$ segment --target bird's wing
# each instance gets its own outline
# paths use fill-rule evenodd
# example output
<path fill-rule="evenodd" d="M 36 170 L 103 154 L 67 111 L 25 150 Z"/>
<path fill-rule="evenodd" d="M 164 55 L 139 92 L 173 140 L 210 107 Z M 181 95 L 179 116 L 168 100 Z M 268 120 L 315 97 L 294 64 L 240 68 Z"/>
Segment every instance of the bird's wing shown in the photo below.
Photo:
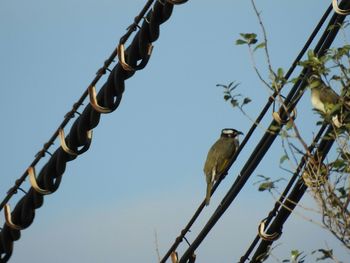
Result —
<path fill-rule="evenodd" d="M 231 161 L 235 151 L 236 151 L 237 146 L 235 141 L 230 142 L 222 140 L 218 140 L 210 149 L 208 153 L 208 156 L 206 162 L 204 166 L 204 172 L 207 178 L 207 179 L 211 177 L 213 169 L 215 169 L 216 173 L 215 180 L 217 180 L 227 168 L 228 165 Z"/>
<path fill-rule="evenodd" d="M 237 147 L 236 143 L 234 141 L 230 143 L 226 143 L 224 147 L 226 148 L 226 153 L 227 154 L 218 156 L 218 161 L 217 174 L 216 179 L 223 174 L 232 160 L 233 157 Z"/>
<path fill-rule="evenodd" d="M 334 90 L 327 86 L 323 86 L 320 90 L 319 97 L 320 95 L 320 100 L 324 103 L 328 104 L 332 104 L 334 105 L 338 103 L 339 101 L 339 96 Z"/>
<path fill-rule="evenodd" d="M 219 176 L 221 176 L 222 173 L 226 170 L 228 165 L 229 165 L 230 159 L 225 159 L 227 158 L 221 160 L 223 161 L 220 162 L 220 166 L 218 167 L 217 168 L 217 174 L 215 179 L 217 180 Z"/>

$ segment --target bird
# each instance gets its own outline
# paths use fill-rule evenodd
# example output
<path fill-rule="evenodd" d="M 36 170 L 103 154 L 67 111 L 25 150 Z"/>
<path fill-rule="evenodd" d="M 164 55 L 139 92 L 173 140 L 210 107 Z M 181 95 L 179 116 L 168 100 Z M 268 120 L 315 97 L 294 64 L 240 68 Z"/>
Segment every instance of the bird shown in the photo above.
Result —
<path fill-rule="evenodd" d="M 332 116 L 332 121 L 334 125 L 338 128 L 342 127 L 342 122 L 336 113 L 337 109 L 336 107 L 343 103 L 342 102 L 340 96 L 332 89 L 327 85 L 324 82 L 318 75 L 311 75 L 309 78 L 309 84 L 311 91 L 311 102 L 314 108 L 319 111 L 326 115 Z M 349 102 L 345 102 L 344 106 L 348 108 L 350 106 Z"/>
<path fill-rule="evenodd" d="M 310 86 L 311 90 L 311 102 L 314 108 L 326 114 L 330 112 L 334 106 L 338 104 L 339 102 L 339 95 L 332 89 L 324 83 L 322 79 L 318 76 L 316 75 L 312 75 L 309 79 Z"/>
<path fill-rule="evenodd" d="M 207 185 L 205 203 L 207 207 L 210 202 L 211 192 L 214 182 L 218 180 L 223 174 L 231 163 L 233 157 L 239 146 L 238 136 L 243 133 L 237 130 L 230 128 L 224 128 L 221 132 L 220 138 L 214 143 L 208 152 L 203 171 L 206 177 Z"/>

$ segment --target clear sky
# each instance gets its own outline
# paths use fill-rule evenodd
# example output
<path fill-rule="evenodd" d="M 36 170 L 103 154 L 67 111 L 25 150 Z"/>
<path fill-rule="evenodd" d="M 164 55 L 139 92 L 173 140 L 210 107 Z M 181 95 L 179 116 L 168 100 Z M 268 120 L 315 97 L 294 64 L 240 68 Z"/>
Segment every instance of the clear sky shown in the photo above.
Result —
<path fill-rule="evenodd" d="M 162 257 L 204 197 L 206 184 L 202 170 L 208 149 L 218 137 L 222 128 L 231 127 L 247 132 L 252 122 L 224 102 L 222 91 L 216 84 L 240 81 L 239 92 L 254 100 L 245 109 L 255 119 L 269 95 L 254 73 L 247 49 L 233 44 L 242 32 L 261 32 L 249 0 L 228 1 L 189 0 L 186 4 L 174 7 L 172 18 L 162 25 L 160 39 L 155 43 L 152 56 L 147 67 L 126 81 L 126 89 L 120 107 L 111 114 L 102 116 L 100 124 L 94 131 L 94 136 L 90 150 L 68 164 L 59 190 L 54 194 L 46 197 L 43 207 L 38 210 L 33 225 L 22 232 L 22 237 L 15 245 L 11 262 L 157 262 L 155 232 L 158 237 L 158 247 Z M 3 196 L 25 170 L 87 86 L 142 7 L 145 1 L 100 0 L 22 1 L 0 1 L 0 55 L 1 97 L 0 111 L 2 115 L 0 134 L 0 195 Z M 256 175 L 263 174 L 273 178 L 290 177 L 278 167 L 282 143 L 277 139 L 270 151 L 234 202 L 197 251 L 198 262 L 236 262 L 254 238 L 259 221 L 265 217 L 273 205 L 273 198 L 267 193 L 257 193 Z M 310 0 L 274 1 L 261 0 L 257 2 L 268 32 L 273 67 L 288 68 L 331 1 Z M 274 254 L 286 259 L 291 248 L 309 252 L 318 248 L 333 247 L 339 259 L 344 260 L 350 256 L 335 239 L 319 227 L 293 215 L 284 227 L 284 233 Z M 260 128 L 241 154 L 209 206 L 187 236 L 189 241 L 193 240 L 226 192 L 263 133 Z M 307 91 L 299 107 L 303 136 L 308 140 L 312 139 L 316 117 L 312 112 Z M 22 194 L 18 193 L 10 202 L 13 207 Z M 264 61 L 258 55 L 258 66 L 264 69 Z M 272 117 L 269 113 L 263 123 L 269 123 Z M 37 170 L 48 160 L 44 158 Z M 178 252 L 187 247 L 183 243 Z M 57 140 L 52 150 L 60 145 Z M 310 198 L 303 203 L 312 204 Z M 1 215 L 0 223 L 5 222 Z"/>

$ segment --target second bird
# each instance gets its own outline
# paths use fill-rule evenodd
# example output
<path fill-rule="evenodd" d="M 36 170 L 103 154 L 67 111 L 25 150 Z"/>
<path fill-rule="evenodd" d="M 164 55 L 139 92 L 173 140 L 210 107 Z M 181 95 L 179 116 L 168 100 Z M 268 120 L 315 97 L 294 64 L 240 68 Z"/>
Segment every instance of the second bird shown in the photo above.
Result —
<path fill-rule="evenodd" d="M 227 169 L 231 162 L 234 155 L 238 148 L 239 144 L 238 135 L 243 134 L 242 132 L 229 128 L 227 128 L 222 130 L 220 138 L 216 141 L 209 151 L 207 157 L 204 167 L 204 171 L 206 178 L 207 183 L 206 198 L 206 205 L 209 205 L 211 194 L 212 187 L 215 181 L 219 179 Z"/>
<path fill-rule="evenodd" d="M 348 99 L 342 102 L 340 97 L 335 91 L 325 84 L 323 80 L 317 75 L 312 75 L 309 79 L 311 91 L 311 102 L 314 108 L 319 111 L 325 114 L 332 114 L 332 121 L 334 125 L 338 128 L 342 127 L 344 120 L 347 124 L 349 121 L 349 114 L 344 115 L 342 114 L 340 115 L 336 113 L 332 112 L 336 105 L 342 103 L 345 107 L 343 111 L 349 112 L 350 104 Z"/>

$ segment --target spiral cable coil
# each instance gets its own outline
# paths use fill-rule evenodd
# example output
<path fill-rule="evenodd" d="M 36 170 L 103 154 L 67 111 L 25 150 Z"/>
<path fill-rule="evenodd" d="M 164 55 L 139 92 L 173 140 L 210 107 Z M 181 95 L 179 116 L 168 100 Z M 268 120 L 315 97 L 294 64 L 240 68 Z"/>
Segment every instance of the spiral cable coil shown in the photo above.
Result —
<path fill-rule="evenodd" d="M 35 218 L 35 210 L 43 206 L 44 195 L 54 193 L 59 187 L 67 162 L 72 161 L 89 149 L 92 138 L 92 131 L 99 123 L 101 114 L 115 111 L 120 104 L 125 87 L 125 80 L 133 76 L 136 71 L 144 68 L 147 64 L 151 55 L 150 48 L 153 42 L 159 38 L 160 30 L 160 25 L 170 18 L 175 4 L 181 4 L 187 1 L 178 1 L 172 0 L 160 1 L 148 0 L 146 4 L 127 32 L 121 39 L 118 46 L 100 69 L 88 88 L 66 116 L 64 120 L 50 139 L 39 152 L 33 162 L 10 190 L 0 205 L 0 210 L 4 209 L 6 222 L 1 229 L 0 236 L 0 263 L 7 262 L 13 253 L 14 242 L 20 239 L 22 230 L 30 226 Z M 136 34 L 128 48 L 123 49 L 123 61 L 119 61 L 110 72 L 107 80 L 96 95 L 95 85 L 106 72 L 109 66 L 120 53 L 120 47 L 125 44 L 130 35 L 137 30 Z M 17 203 L 12 211 L 7 203 L 20 187 L 28 175 L 30 170 L 32 186 Z M 57 148 L 48 161 L 37 175 L 33 174 L 34 167 L 45 154 L 59 135 L 61 140 L 61 147 Z M 76 112 L 89 94 L 90 102 L 74 122 L 65 139 L 63 129 Z M 127 63 L 131 68 L 127 70 L 122 63 Z M 137 24 L 143 19 L 142 26 Z M 153 3 L 151 10 L 149 9 Z"/>

